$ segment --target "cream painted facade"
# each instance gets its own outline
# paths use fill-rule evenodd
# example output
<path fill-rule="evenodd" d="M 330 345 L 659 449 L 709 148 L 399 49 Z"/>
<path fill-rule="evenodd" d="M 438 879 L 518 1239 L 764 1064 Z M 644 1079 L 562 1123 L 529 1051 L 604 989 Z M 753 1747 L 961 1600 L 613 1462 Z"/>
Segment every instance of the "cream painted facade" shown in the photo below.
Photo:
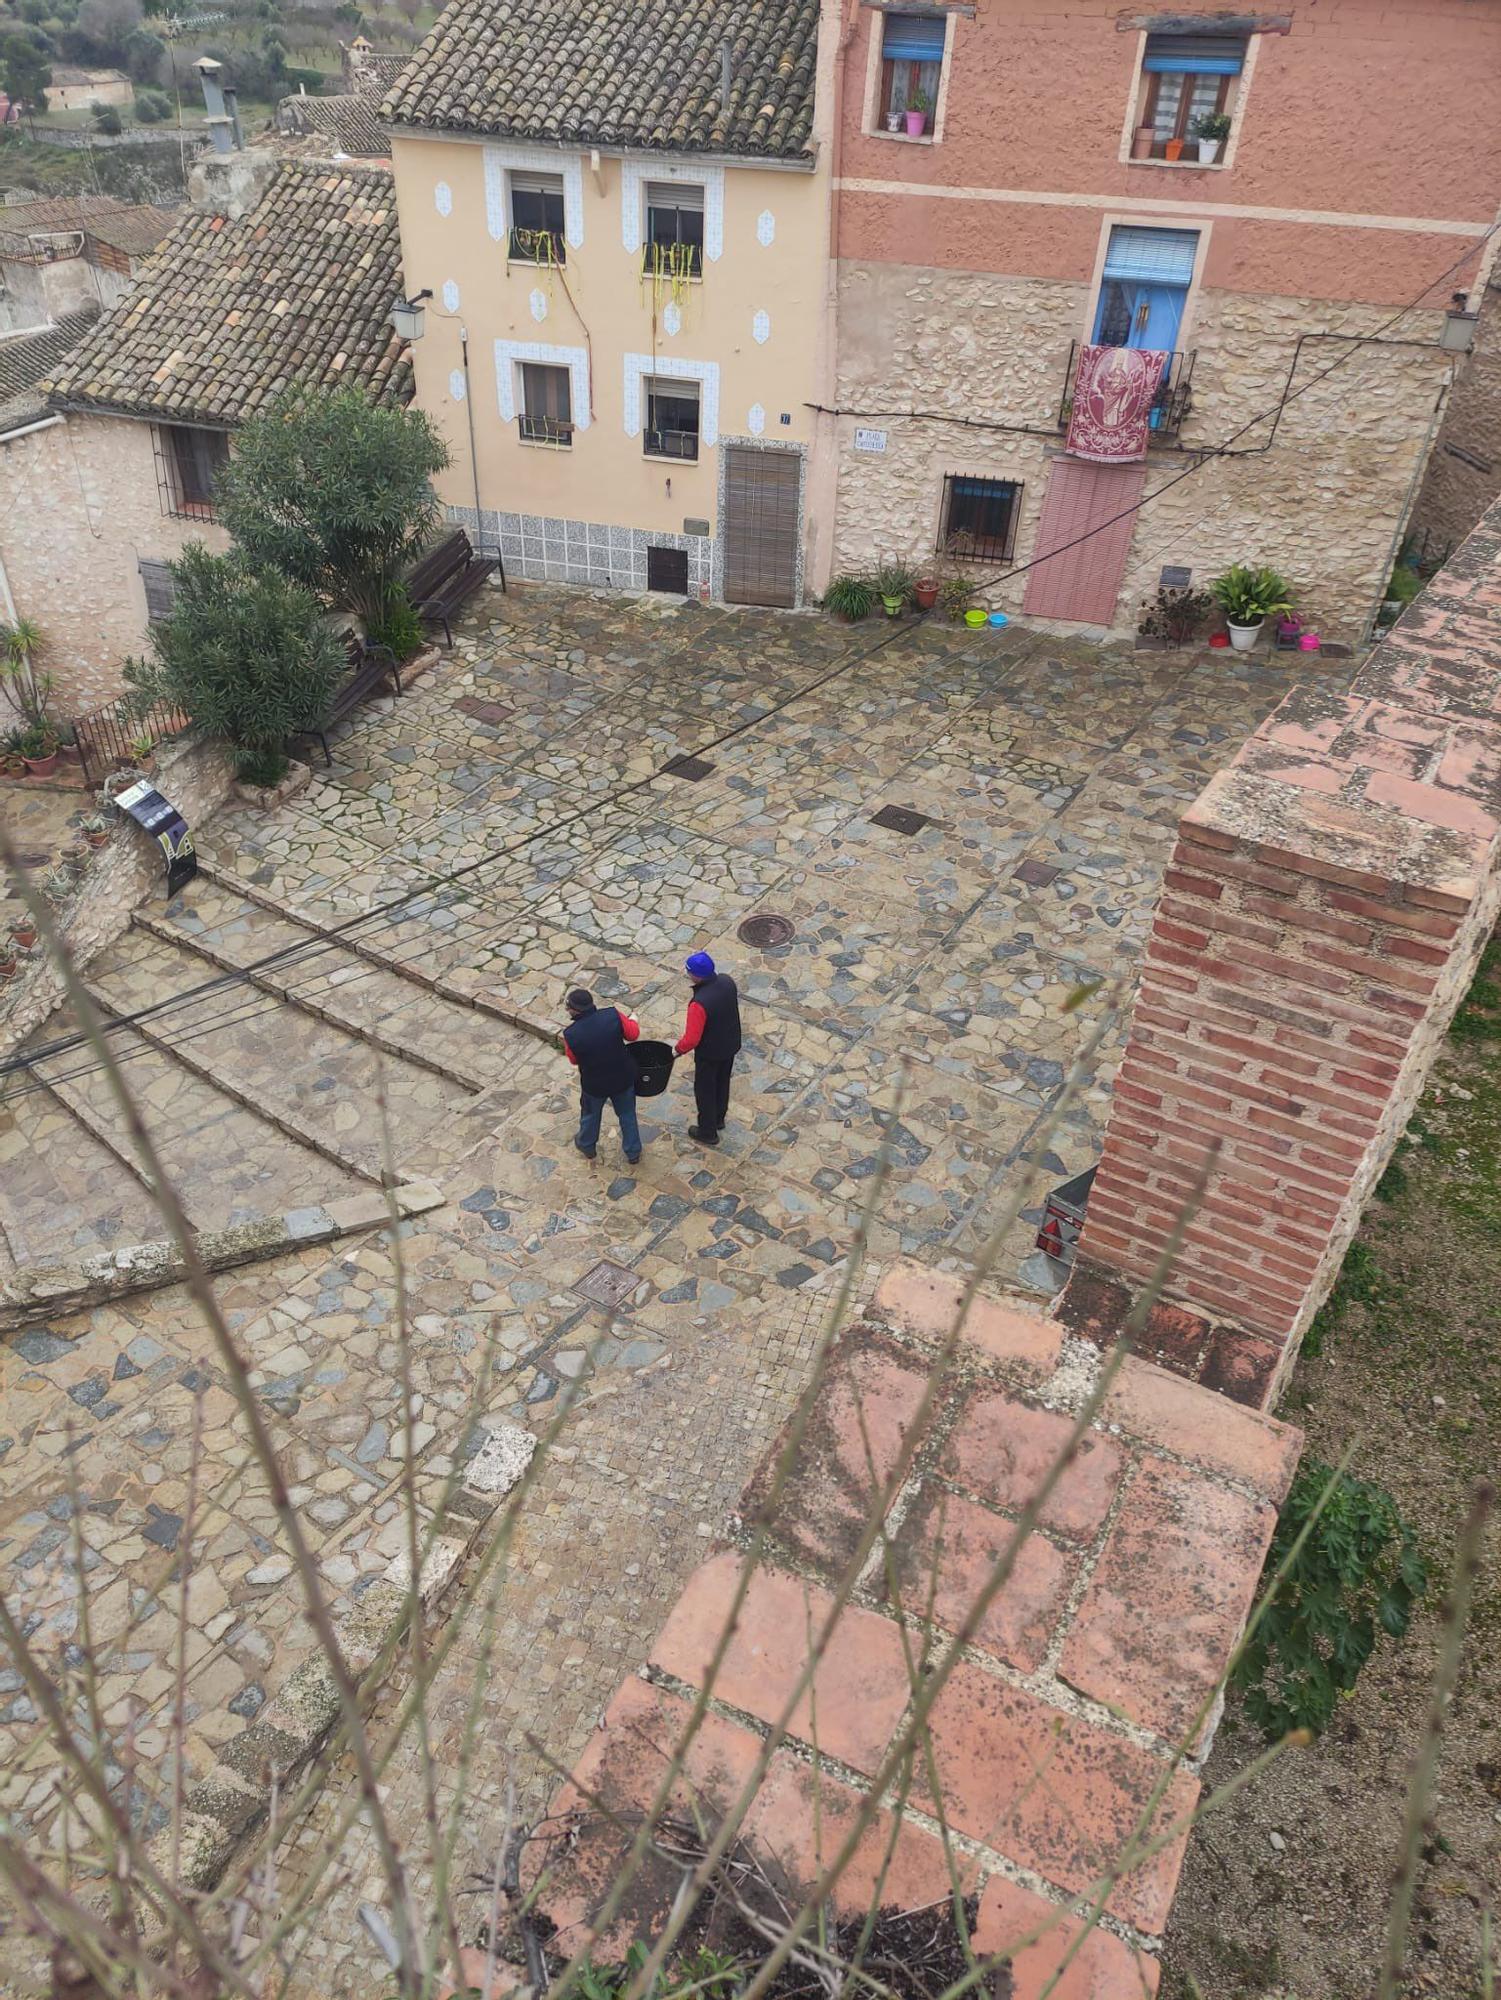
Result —
<path fill-rule="evenodd" d="M 148 631 L 146 596 L 140 564 L 174 559 L 194 539 L 223 550 L 228 538 L 216 524 L 167 516 L 159 488 L 152 426 L 149 422 L 94 414 L 73 414 L 0 436 L 0 565 L 10 600 L 20 616 L 33 619 L 43 630 L 42 666 L 54 677 L 56 710 L 63 714 L 83 714 L 122 693 L 121 660 L 144 650 Z"/>
<path fill-rule="evenodd" d="M 648 549 L 685 552 L 689 594 L 712 599 L 724 595 L 725 447 L 794 454 L 799 468 L 794 600 L 822 587 L 832 535 L 832 424 L 807 406 L 832 402 L 826 146 L 808 168 L 716 157 L 585 152 L 395 131 L 392 148 L 408 294 L 430 289 L 424 334 L 414 347 L 418 402 L 440 425 L 453 453 L 440 493 L 454 515 L 500 550 L 509 574 L 626 589 L 646 588 Z M 647 182 L 685 183 L 703 192 L 703 276 L 671 283 L 642 275 Z M 509 258 L 512 178 L 541 173 L 563 178 L 567 261 L 558 269 Z M 700 437 L 696 462 L 647 454 L 647 399 L 651 383 L 692 385 L 698 397 Z M 569 448 L 522 438 L 525 364 L 568 370 L 573 431 Z"/>

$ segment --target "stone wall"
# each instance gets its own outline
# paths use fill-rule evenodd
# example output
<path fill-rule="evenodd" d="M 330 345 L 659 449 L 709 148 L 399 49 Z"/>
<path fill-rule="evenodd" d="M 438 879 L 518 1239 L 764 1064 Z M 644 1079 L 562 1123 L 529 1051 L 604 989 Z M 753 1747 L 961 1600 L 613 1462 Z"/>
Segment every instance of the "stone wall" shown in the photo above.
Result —
<path fill-rule="evenodd" d="M 157 480 L 152 428 L 147 422 L 93 415 L 74 415 L 27 435 L 0 439 L 0 490 L 15 501 L 0 513 L 0 554 L 19 613 L 40 625 L 45 639 L 39 662 L 54 679 L 54 707 L 62 714 L 87 712 L 123 692 L 120 664 L 125 655 L 143 651 L 148 632 L 140 559 L 172 559 L 193 539 L 223 549 L 228 540 L 216 525 L 165 516 Z"/>
<path fill-rule="evenodd" d="M 1493 282 L 1482 296 L 1472 353 L 1457 364 L 1455 383 L 1413 513 L 1412 531 L 1423 557 L 1440 560 L 1465 539 L 1501 493 L 1501 282 Z"/>
<path fill-rule="evenodd" d="M 91 856 L 79 886 L 55 914 L 76 966 L 86 968 L 103 947 L 124 933 L 135 905 L 164 892 L 164 866 L 160 847 L 142 830 L 111 809 L 107 814 L 115 823 L 109 844 Z M 226 800 L 234 778 L 231 761 L 221 745 L 193 733 L 158 748 L 152 781 L 195 829 L 201 826 Z M 0 1054 L 14 1049 L 62 1003 L 65 988 L 59 968 L 39 947 L 27 967 L 4 988 L 0 1003 Z"/>
<path fill-rule="evenodd" d="M 1436 347 L 1441 314 L 1412 315 L 1404 325 L 1409 342 L 1355 349 L 1339 339 L 1297 340 L 1310 327 L 1360 335 L 1382 324 L 1379 308 L 1205 290 L 1182 337 L 1195 356 L 1192 407 L 1174 447 L 1154 446 L 1148 466 L 1148 495 L 1191 464 L 1200 468 L 1140 512 L 1117 600 L 1114 628 L 1129 633 L 1164 564 L 1189 566 L 1201 584 L 1235 561 L 1271 562 L 1292 580 L 1304 617 L 1327 638 L 1349 641 L 1360 634 L 1382 591 L 1393 539 L 1421 461 L 1447 362 Z M 955 472 L 1022 481 L 1024 489 L 1012 576 L 976 563 L 983 602 L 1018 610 L 1052 464 L 1063 448 L 1057 421 L 1071 342 L 1084 324 L 1087 285 L 847 260 L 840 266 L 839 487 L 835 569 L 859 567 L 888 554 L 931 560 L 940 538 L 944 474 Z M 1223 442 L 1291 388 L 1277 426 L 1261 421 L 1233 439 L 1234 456 L 1199 461 L 1193 449 Z M 856 428 L 885 431 L 884 453 L 855 450 Z M 1347 357 L 1325 382 L 1317 379 L 1341 353 Z"/>
<path fill-rule="evenodd" d="M 1147 1337 L 1158 1358 L 1250 1403 L 1273 1401 L 1401 1133 L 1501 909 L 1501 506 L 1497 507 L 1372 656 L 1346 696 L 1296 688 L 1185 815 L 1156 915 L 1064 1316 L 1081 1331 L 1111 1337 L 1189 1205 L 1194 1204 Z"/>

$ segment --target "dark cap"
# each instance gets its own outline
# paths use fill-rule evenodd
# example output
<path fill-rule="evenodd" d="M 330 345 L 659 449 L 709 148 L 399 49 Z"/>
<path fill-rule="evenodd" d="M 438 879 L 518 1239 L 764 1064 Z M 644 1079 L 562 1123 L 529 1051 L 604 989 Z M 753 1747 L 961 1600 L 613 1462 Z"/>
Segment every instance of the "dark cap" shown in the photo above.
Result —
<path fill-rule="evenodd" d="M 567 993 L 565 1005 L 570 1013 L 581 1014 L 592 1010 L 595 1004 L 591 992 L 586 989 L 576 988 Z"/>

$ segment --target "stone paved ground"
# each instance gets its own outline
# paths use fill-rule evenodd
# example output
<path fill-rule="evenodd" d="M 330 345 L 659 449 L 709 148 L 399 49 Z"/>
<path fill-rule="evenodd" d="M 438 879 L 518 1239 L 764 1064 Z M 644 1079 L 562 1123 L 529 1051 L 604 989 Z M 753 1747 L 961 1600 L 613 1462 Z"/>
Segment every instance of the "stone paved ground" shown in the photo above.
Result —
<path fill-rule="evenodd" d="M 380 1172 L 382 1092 L 397 1165 L 440 1182 L 450 1202 L 407 1229 L 420 1452 L 441 1466 L 488 1350 L 499 1369 L 484 1411 L 544 1428 L 570 1379 L 583 1395 L 537 1492 L 508 1581 L 466 1836 L 482 1855 L 509 1774 L 532 1810 L 548 1787 L 528 1729 L 566 1766 L 799 1391 L 826 1291 L 849 1247 L 884 1137 L 894 1164 L 872 1251 L 962 1266 L 1014 1190 L 1027 1202 L 1095 1157 L 1122 1031 L 1108 1026 L 1087 1088 L 1044 1149 L 1035 1138 L 1072 1060 L 1110 1004 L 1124 1004 L 1177 814 L 1287 687 L 1277 660 L 1107 651 L 1036 635 L 683 609 L 525 587 L 488 602 L 435 671 L 346 730 L 308 792 L 271 815 L 230 811 L 199 834 L 205 876 L 90 969 L 100 996 L 123 1010 L 282 951 L 277 988 L 209 992 L 122 1045 L 202 1226 L 334 1197 Z M 28 1332 L 5 1351 L 0 1558 L 44 1648 L 74 1641 L 67 1467 L 76 1470 L 95 1632 L 108 1648 L 101 1693 L 117 1750 L 166 1773 L 175 1598 L 195 1399 L 201 1399 L 205 1461 L 195 1526 L 187 1756 L 198 1771 L 304 1658 L 307 1645 L 262 1477 L 245 1466 L 231 1404 L 186 1297 L 170 1290 Z M 242 1270 L 222 1284 L 331 1585 L 355 1590 L 389 1543 L 400 1469 L 391 1254 L 370 1236 Z M 674 1035 L 682 1018 L 682 954 L 704 944 L 741 980 L 748 1037 L 724 1145 L 707 1155 L 685 1138 L 692 1100 L 682 1083 L 644 1111 L 645 1161 L 628 1171 L 609 1130 L 592 1166 L 567 1143 L 576 1095 L 561 1056 L 531 1035 L 415 984 L 401 967 L 445 980 L 445 991 L 552 1017 L 572 983 L 630 1002 L 650 1034 Z M 139 1240 L 150 1206 L 121 1163 L 120 1134 L 85 1055 L 0 1107 L 0 1222 L 35 1254 Z M 374 1873 L 358 1841 L 306 1975 L 309 1991 L 366 1990 L 367 1950 L 353 1914 Z M 0 1718 L 15 1751 L 1 1799 L 59 1838 L 52 1777 L 24 1693 L 0 1677 Z M 467 1630 L 438 1694 L 446 1750 L 481 1660 Z M 629 1267 L 636 1290 L 613 1312 L 576 1289 L 601 1256 Z M 738 924 L 761 910 L 788 915 L 795 936 L 772 953 L 739 943 Z M 652 774 L 744 722 L 699 783 Z M 409 901 L 358 927 L 361 957 L 314 934 L 409 892 Z M 391 1776 L 392 1810 L 415 1830 L 418 1772 L 404 1755 Z M 999 1275 L 1014 1280 L 1036 1224 L 1026 1216 L 1007 1235 Z M 930 816 L 912 839 L 870 824 L 888 803 Z M 899 1123 L 891 1113 L 905 1057 L 912 1059 Z"/>

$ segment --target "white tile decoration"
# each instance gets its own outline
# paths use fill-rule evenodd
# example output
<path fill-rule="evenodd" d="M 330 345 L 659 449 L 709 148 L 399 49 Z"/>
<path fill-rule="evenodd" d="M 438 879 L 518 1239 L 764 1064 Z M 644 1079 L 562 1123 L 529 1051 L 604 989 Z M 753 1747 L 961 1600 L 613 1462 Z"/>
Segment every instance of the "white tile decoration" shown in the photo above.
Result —
<path fill-rule="evenodd" d="M 752 327 L 753 337 L 757 344 L 764 344 L 769 340 L 771 329 L 769 314 L 764 310 L 758 310 L 754 316 Z"/>
<path fill-rule="evenodd" d="M 516 388 L 516 363 L 534 362 L 569 368 L 572 418 L 575 429 L 581 431 L 588 428 L 591 422 L 588 359 L 587 349 L 536 342 L 521 342 L 498 339 L 494 342 L 499 413 L 504 421 L 514 421 L 517 415 Z"/>
<path fill-rule="evenodd" d="M 561 175 L 564 192 L 564 236 L 569 248 L 579 248 L 584 243 L 582 157 L 535 147 L 487 145 L 484 149 L 485 188 L 488 232 L 495 242 L 507 241 L 510 227 L 506 180 L 507 170 Z"/>
<path fill-rule="evenodd" d="M 765 424 L 765 409 L 758 403 L 752 406 L 747 417 L 747 427 L 752 436 L 759 436 L 763 433 Z"/>
<path fill-rule="evenodd" d="M 773 243 L 775 235 L 775 219 L 773 213 L 768 209 L 762 211 L 758 217 L 756 227 L 757 240 L 764 247 L 768 247 Z"/>
<path fill-rule="evenodd" d="M 457 402 L 465 401 L 466 391 L 464 375 L 462 369 L 453 369 L 449 377 L 449 392 L 452 399 Z"/>
<path fill-rule="evenodd" d="M 529 309 L 534 320 L 540 324 L 547 317 L 549 306 L 547 294 L 538 286 L 529 293 Z"/>
<path fill-rule="evenodd" d="M 444 307 L 450 313 L 458 311 L 460 303 L 460 289 L 454 280 L 450 279 L 445 281 L 441 289 L 441 296 Z"/>
<path fill-rule="evenodd" d="M 625 159 L 621 161 L 622 241 L 625 251 L 639 254 L 644 240 L 645 183 L 649 180 L 702 186 L 704 193 L 704 256 L 709 262 L 717 262 L 723 253 L 724 196 L 724 168 L 717 166 L 684 166 L 665 161 L 646 163 Z"/>
<path fill-rule="evenodd" d="M 452 213 L 453 200 L 451 188 L 446 182 L 440 181 L 435 184 L 434 197 L 436 210 L 442 216 L 447 217 Z"/>
<path fill-rule="evenodd" d="M 662 323 L 665 332 L 670 336 L 675 336 L 681 331 L 682 319 L 681 310 L 675 301 L 669 301 L 663 310 Z"/>
<path fill-rule="evenodd" d="M 700 437 L 705 446 L 715 446 L 718 435 L 719 364 L 663 355 L 653 356 L 627 353 L 624 358 L 624 430 L 629 437 L 639 436 L 641 428 L 642 381 L 647 377 L 697 381 L 700 385 Z"/>

